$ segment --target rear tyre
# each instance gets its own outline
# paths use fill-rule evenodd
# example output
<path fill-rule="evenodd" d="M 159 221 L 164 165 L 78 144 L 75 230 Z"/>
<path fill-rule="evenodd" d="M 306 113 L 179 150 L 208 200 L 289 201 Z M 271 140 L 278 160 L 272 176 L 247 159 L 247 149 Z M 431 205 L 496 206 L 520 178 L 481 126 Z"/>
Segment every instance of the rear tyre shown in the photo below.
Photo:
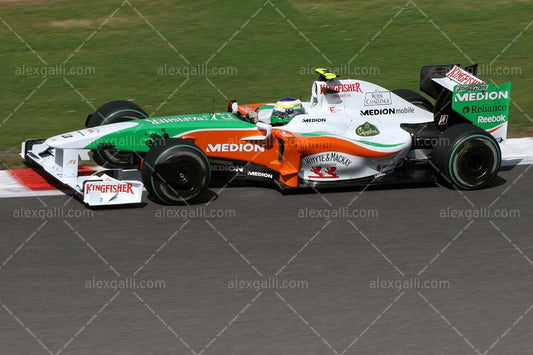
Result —
<path fill-rule="evenodd" d="M 432 161 L 438 172 L 446 177 L 448 181 L 459 188 L 467 190 L 482 188 L 490 184 L 497 174 L 501 164 L 501 153 L 499 145 L 492 135 L 478 127 L 471 124 L 458 124 L 451 127 L 442 133 L 432 151 Z"/>
<path fill-rule="evenodd" d="M 148 118 L 148 114 L 144 110 L 134 103 L 129 101 L 120 100 L 109 102 L 100 107 L 92 114 L 88 116 L 85 126 L 88 128 L 115 123 Z M 134 153 L 122 152 L 111 149 L 104 150 L 92 150 L 92 159 L 98 164 L 104 167 L 111 168 L 123 168 L 135 166 L 135 162 L 139 160 Z"/>
<path fill-rule="evenodd" d="M 142 168 L 142 179 L 145 187 L 151 196 L 158 201 L 164 204 L 174 205 L 179 204 L 194 204 L 202 201 L 206 196 L 210 180 L 210 168 L 208 160 L 204 153 L 197 146 L 190 142 L 180 139 L 166 139 L 153 146 L 146 156 Z"/>
<path fill-rule="evenodd" d="M 432 112 L 434 107 L 430 101 L 420 94 L 412 90 L 408 89 L 397 89 L 392 92 L 397 95 L 414 105 L 427 111 Z"/>

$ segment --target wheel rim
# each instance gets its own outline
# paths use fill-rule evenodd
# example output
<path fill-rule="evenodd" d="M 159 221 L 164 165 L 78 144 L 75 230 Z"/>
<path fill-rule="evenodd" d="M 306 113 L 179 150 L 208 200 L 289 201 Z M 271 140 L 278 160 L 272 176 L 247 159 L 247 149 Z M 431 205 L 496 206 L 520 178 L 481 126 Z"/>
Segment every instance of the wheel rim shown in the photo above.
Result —
<path fill-rule="evenodd" d="M 499 165 L 499 153 L 493 142 L 485 136 L 480 135 L 475 137 L 468 137 L 458 144 L 452 153 L 451 168 L 452 178 L 455 178 L 458 185 L 468 188 L 476 188 L 487 184 L 493 179 L 497 172 Z"/>
<path fill-rule="evenodd" d="M 186 201 L 195 197 L 201 192 L 202 186 L 202 166 L 200 162 L 192 157 L 183 156 L 172 158 L 161 164 L 158 164 L 153 175 L 153 181 L 155 189 L 160 192 L 163 196 L 170 198 L 174 201 Z"/>

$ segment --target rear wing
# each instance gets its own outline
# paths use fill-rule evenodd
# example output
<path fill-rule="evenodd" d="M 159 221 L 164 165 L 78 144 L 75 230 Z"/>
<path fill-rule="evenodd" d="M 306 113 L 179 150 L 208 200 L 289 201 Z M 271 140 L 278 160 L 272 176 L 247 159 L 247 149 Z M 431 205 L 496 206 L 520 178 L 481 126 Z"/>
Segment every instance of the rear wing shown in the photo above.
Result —
<path fill-rule="evenodd" d="M 436 65 L 422 66 L 420 74 L 420 90 L 427 94 L 431 97 L 437 99 L 442 90 L 443 86 L 442 84 L 446 82 L 447 74 L 451 72 L 454 67 L 456 67 L 476 78 L 478 65 L 476 64 L 461 69 L 459 64 L 450 64 L 448 65 Z M 482 81 L 479 79 L 480 83 Z"/>
<path fill-rule="evenodd" d="M 451 111 L 490 133 L 501 143 L 506 139 L 508 126 L 510 99 L 511 83 L 507 83 L 497 86 L 492 83 L 488 83 L 477 77 L 477 64 L 463 68 L 453 64 L 451 65 L 442 65 L 422 66 L 420 76 L 420 89 L 427 94 L 437 100 L 437 106 L 435 112 L 446 112 L 446 107 Z M 445 114 L 438 119 L 445 119 Z"/>

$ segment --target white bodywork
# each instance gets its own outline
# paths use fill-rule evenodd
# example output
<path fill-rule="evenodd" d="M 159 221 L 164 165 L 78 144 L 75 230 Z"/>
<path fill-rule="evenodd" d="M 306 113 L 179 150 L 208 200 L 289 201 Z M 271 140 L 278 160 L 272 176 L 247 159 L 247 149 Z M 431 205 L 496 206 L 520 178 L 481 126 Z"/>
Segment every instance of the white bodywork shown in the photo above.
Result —
<path fill-rule="evenodd" d="M 311 134 L 316 132 L 323 136 L 344 139 L 351 144 L 382 153 L 391 153 L 391 155 L 381 158 L 371 158 L 325 150 L 314 156 L 305 156 L 300 160 L 299 177 L 306 180 L 319 181 L 349 180 L 380 175 L 392 170 L 399 166 L 410 151 L 412 140 L 410 134 L 399 126 L 403 123 L 424 123 L 433 121 L 433 114 L 412 104 L 384 88 L 375 84 L 359 80 L 335 80 L 327 82 L 317 80 L 313 83 L 310 101 L 303 103 L 306 112 L 296 116 L 281 129 L 300 134 Z M 368 123 L 379 130 L 379 134 L 366 136 L 357 134 L 357 128 Z M 271 110 L 261 110 L 259 119 L 265 121 L 263 117 L 269 118 Z M 339 93 L 326 93 L 325 88 L 331 88 Z M 260 122 L 262 126 L 270 122 Z"/>

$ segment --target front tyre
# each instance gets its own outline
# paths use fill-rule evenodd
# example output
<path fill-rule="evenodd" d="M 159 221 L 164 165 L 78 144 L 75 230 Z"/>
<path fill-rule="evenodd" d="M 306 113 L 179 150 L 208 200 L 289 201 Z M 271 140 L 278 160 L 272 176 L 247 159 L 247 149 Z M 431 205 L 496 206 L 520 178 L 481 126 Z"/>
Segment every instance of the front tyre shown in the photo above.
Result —
<path fill-rule="evenodd" d="M 103 105 L 87 118 L 85 126 L 90 128 L 115 123 L 141 119 L 148 118 L 148 114 L 140 107 L 133 102 L 121 100 L 109 102 Z M 133 167 L 137 158 L 136 153 L 123 152 L 112 149 L 100 149 L 92 151 L 92 159 L 98 164 L 104 167 L 111 168 L 122 168 Z"/>
<path fill-rule="evenodd" d="M 204 153 L 194 144 L 181 139 L 166 139 L 153 146 L 146 156 L 142 168 L 142 179 L 145 187 L 151 196 L 161 203 L 170 205 L 183 204 L 194 204 L 199 202 L 203 199 L 207 192 L 210 180 L 210 168 L 208 160 Z"/>
<path fill-rule="evenodd" d="M 471 124 L 458 124 L 449 128 L 442 133 L 432 151 L 432 161 L 438 172 L 442 174 L 454 185 L 462 189 L 470 190 L 483 188 L 492 182 L 499 170 L 501 163 L 501 153 L 499 145 L 492 135 L 478 127 Z"/>

